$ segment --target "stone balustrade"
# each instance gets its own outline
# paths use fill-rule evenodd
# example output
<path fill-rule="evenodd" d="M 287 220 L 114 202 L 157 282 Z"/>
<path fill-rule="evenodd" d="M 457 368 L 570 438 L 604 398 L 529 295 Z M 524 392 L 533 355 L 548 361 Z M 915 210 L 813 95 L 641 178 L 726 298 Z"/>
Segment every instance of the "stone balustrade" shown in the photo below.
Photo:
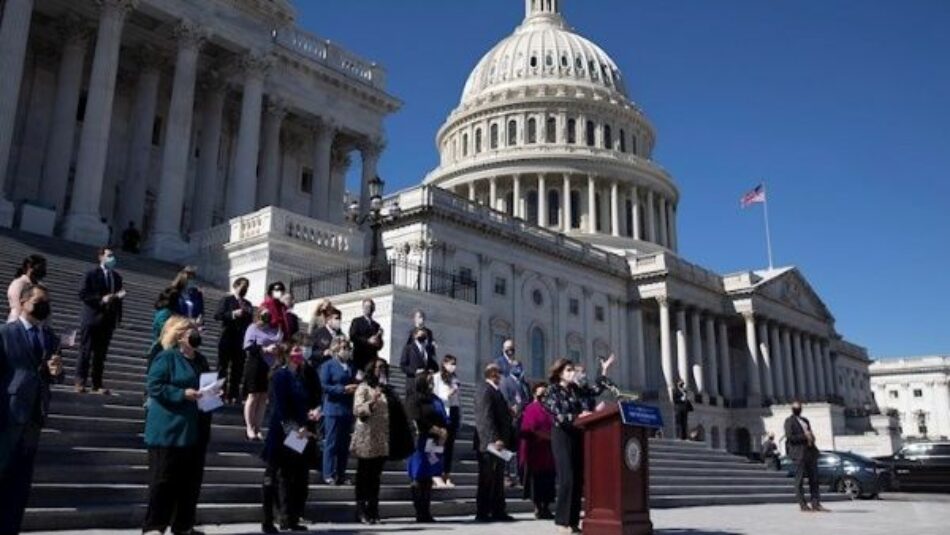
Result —
<path fill-rule="evenodd" d="M 385 70 L 375 63 L 361 58 L 323 38 L 294 27 L 285 27 L 274 30 L 273 37 L 275 44 L 312 61 L 328 67 L 349 77 L 360 80 L 378 89 L 384 89 L 386 80 Z"/>

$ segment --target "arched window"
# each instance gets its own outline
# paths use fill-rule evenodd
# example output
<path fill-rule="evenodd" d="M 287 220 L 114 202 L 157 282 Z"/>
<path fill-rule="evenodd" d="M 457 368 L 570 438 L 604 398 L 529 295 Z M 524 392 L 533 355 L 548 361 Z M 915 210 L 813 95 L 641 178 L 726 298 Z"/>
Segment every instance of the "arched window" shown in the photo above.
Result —
<path fill-rule="evenodd" d="M 557 122 L 555 117 L 548 117 L 546 121 L 546 133 L 545 135 L 547 143 L 556 143 L 556 138 Z"/>
<path fill-rule="evenodd" d="M 534 223 L 538 221 L 538 193 L 535 189 L 528 193 L 526 200 L 526 215 L 525 219 L 529 222 Z"/>
<path fill-rule="evenodd" d="M 612 130 L 610 125 L 604 125 L 604 148 L 609 149 L 613 149 Z"/>
<path fill-rule="evenodd" d="M 527 137 L 526 144 L 533 144 L 537 142 L 537 123 L 536 119 L 532 117 L 528 120 L 527 129 Z"/>
<path fill-rule="evenodd" d="M 533 377 L 545 377 L 546 359 L 545 342 L 544 333 L 540 327 L 536 326 L 532 328 L 530 336 L 531 344 L 531 372 Z"/>
<path fill-rule="evenodd" d="M 601 196 L 598 192 L 595 195 L 595 204 L 593 213 L 589 215 L 594 218 L 595 226 L 595 230 L 599 233 L 602 229 L 602 207 Z"/>
<path fill-rule="evenodd" d="M 626 134 L 624 130 L 625 129 L 621 129 L 619 135 L 619 148 L 620 152 L 625 153 L 626 151 Z"/>
<path fill-rule="evenodd" d="M 479 128 L 475 130 L 475 153 L 480 153 L 482 150 L 482 130 Z"/>
<path fill-rule="evenodd" d="M 593 147 L 595 144 L 595 122 L 588 120 L 586 126 L 586 142 L 587 146 Z"/>
<path fill-rule="evenodd" d="M 571 190 L 570 194 L 571 196 L 571 208 L 572 206 L 570 225 L 572 229 L 579 229 L 581 226 L 581 209 L 580 211 L 581 194 L 579 190 Z"/>
<path fill-rule="evenodd" d="M 508 121 L 507 130 L 507 145 L 512 146 L 516 145 L 517 141 L 517 122 L 513 119 Z"/>
<path fill-rule="evenodd" d="M 560 221 L 559 213 L 560 209 L 560 195 L 559 191 L 555 189 L 552 189 L 547 192 L 547 224 L 551 226 L 560 226 Z"/>
<path fill-rule="evenodd" d="M 575 144 L 577 139 L 576 132 L 576 120 L 572 118 L 567 120 L 567 142 L 570 144 Z"/>
<path fill-rule="evenodd" d="M 490 128 L 490 149 L 494 150 L 498 148 L 498 123 L 493 123 Z"/>
<path fill-rule="evenodd" d="M 462 137 L 462 153 L 463 157 L 468 155 L 468 151 L 469 137 L 467 133 L 465 133 Z"/>

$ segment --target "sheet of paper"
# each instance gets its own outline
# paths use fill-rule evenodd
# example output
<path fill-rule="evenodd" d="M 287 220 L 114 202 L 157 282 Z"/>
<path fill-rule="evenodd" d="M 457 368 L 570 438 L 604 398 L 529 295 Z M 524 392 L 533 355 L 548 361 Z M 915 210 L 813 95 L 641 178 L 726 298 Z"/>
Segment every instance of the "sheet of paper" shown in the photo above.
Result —
<path fill-rule="evenodd" d="M 305 435 L 302 439 L 297 432 L 292 432 L 287 434 L 287 435 L 283 445 L 300 454 L 302 454 L 306 448 L 308 443 L 308 439 Z"/>
<path fill-rule="evenodd" d="M 221 398 L 221 389 L 224 383 L 224 379 L 219 379 L 216 372 L 202 373 L 199 380 L 200 387 L 199 390 L 202 395 L 198 400 L 198 407 L 201 412 L 211 412 L 223 406 L 223 402 Z"/>
<path fill-rule="evenodd" d="M 508 462 L 513 458 L 515 454 L 511 451 L 507 449 L 497 449 L 493 444 L 487 445 L 486 451 L 498 457 L 506 462 Z"/>
<path fill-rule="evenodd" d="M 444 452 L 444 447 L 439 445 L 432 439 L 428 439 L 425 445 L 425 453 L 436 453 L 440 454 Z"/>

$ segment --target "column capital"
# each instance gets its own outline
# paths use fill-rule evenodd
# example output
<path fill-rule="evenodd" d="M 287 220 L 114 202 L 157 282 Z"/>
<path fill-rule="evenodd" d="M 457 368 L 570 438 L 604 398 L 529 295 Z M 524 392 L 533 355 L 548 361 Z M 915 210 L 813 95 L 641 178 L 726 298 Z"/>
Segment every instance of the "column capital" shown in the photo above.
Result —
<path fill-rule="evenodd" d="M 163 53 L 153 46 L 147 44 L 137 47 L 133 52 L 134 62 L 141 72 L 159 71 L 168 66 L 168 59 Z"/>
<path fill-rule="evenodd" d="M 139 0 L 97 0 L 97 4 L 99 5 L 101 14 L 104 17 L 124 17 L 132 10 L 138 6 Z"/>
<path fill-rule="evenodd" d="M 288 112 L 286 102 L 282 99 L 274 97 L 269 97 L 265 109 L 265 114 L 271 119 L 279 121 L 283 120 L 287 116 Z"/>
<path fill-rule="evenodd" d="M 331 166 L 335 168 L 347 168 L 352 164 L 352 160 L 347 151 L 339 147 L 334 147 L 331 151 Z"/>
<path fill-rule="evenodd" d="M 206 27 L 192 21 L 185 20 L 181 20 L 172 28 L 172 33 L 179 47 L 183 49 L 199 49 L 210 35 L 210 30 Z"/>
<path fill-rule="evenodd" d="M 248 78 L 259 79 L 265 78 L 273 63 L 273 58 L 267 53 L 263 51 L 252 51 L 240 57 L 237 61 L 237 65 L 244 73 Z"/>
<path fill-rule="evenodd" d="M 326 116 L 322 116 L 317 119 L 318 126 L 333 135 L 339 130 L 339 124 L 337 120 L 332 117 Z"/>
<path fill-rule="evenodd" d="M 55 24 L 56 30 L 62 39 L 65 47 L 74 46 L 83 47 L 87 46 L 91 38 L 94 34 L 94 29 L 85 18 L 79 16 L 73 13 L 69 13 L 59 18 Z"/>
<path fill-rule="evenodd" d="M 740 313 L 746 322 L 754 322 L 756 318 L 755 312 L 751 311 L 744 311 Z"/>
<path fill-rule="evenodd" d="M 213 69 L 206 72 L 199 81 L 199 86 L 202 91 L 205 92 L 211 93 L 225 90 L 228 86 L 227 81 L 218 70 Z"/>
<path fill-rule="evenodd" d="M 358 147 L 364 158 L 378 158 L 384 149 L 386 144 L 382 137 L 374 136 L 362 140 L 359 142 Z"/>
<path fill-rule="evenodd" d="M 657 301 L 658 305 L 668 307 L 671 303 L 671 299 L 666 295 L 660 295 L 653 298 Z"/>

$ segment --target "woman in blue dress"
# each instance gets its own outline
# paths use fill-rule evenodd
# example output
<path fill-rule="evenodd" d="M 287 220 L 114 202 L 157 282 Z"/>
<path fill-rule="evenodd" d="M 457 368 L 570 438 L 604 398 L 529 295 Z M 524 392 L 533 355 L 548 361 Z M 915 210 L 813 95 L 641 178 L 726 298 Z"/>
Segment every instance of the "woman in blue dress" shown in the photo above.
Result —
<path fill-rule="evenodd" d="M 416 376 L 414 385 L 415 389 L 411 411 L 411 416 L 416 423 L 417 433 L 415 450 L 408 461 L 408 473 L 411 480 L 411 487 L 417 522 L 430 523 L 435 521 L 431 513 L 431 496 L 433 484 L 433 478 L 441 475 L 443 470 L 442 457 L 442 448 L 448 435 L 447 429 L 449 422 L 448 413 L 441 399 L 434 394 L 432 376 L 427 372 Z"/>

